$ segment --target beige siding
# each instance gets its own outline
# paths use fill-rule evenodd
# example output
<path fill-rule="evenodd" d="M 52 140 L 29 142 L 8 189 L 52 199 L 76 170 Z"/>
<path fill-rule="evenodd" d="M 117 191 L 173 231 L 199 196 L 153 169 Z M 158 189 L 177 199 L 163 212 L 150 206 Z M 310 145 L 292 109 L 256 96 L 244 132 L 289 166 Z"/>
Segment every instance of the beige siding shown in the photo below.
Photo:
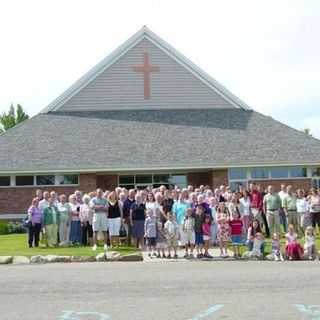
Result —
<path fill-rule="evenodd" d="M 125 108 L 204 108 L 233 108 L 232 105 L 185 68 L 148 40 L 144 39 L 102 73 L 94 80 L 58 109 L 61 111 L 107 110 Z M 143 53 L 148 51 L 151 65 L 156 65 L 160 67 L 160 72 L 151 73 L 151 98 L 147 100 L 144 97 L 144 85 L 142 73 L 133 72 L 132 66 L 143 64 Z"/>

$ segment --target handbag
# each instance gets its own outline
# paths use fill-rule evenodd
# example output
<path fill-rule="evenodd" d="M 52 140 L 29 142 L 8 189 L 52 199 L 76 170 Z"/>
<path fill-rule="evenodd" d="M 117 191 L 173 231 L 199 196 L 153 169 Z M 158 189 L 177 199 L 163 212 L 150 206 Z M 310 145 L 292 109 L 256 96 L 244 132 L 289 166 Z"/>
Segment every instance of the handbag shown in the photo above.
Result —
<path fill-rule="evenodd" d="M 119 236 L 122 238 L 126 238 L 127 236 L 127 232 L 124 226 L 125 225 L 121 225 L 119 233 Z"/>

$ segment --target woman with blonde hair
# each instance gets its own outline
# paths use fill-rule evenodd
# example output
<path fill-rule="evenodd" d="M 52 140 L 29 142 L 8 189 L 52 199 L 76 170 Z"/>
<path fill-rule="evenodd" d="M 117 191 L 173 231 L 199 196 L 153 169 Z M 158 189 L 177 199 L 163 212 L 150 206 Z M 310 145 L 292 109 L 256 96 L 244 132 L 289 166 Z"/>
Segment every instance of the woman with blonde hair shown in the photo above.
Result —
<path fill-rule="evenodd" d="M 109 234 L 111 243 L 111 246 L 118 245 L 119 245 L 119 235 L 121 226 L 123 219 L 123 207 L 122 203 L 118 200 L 118 196 L 116 192 L 112 191 L 108 196 L 108 205 L 107 214 L 109 230 Z"/>

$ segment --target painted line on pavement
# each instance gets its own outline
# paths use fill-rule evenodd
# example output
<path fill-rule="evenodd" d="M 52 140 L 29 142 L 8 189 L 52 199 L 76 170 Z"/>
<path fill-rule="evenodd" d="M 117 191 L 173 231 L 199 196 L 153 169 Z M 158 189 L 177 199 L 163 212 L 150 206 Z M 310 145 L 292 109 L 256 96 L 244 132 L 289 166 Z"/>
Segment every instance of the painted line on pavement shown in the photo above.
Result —
<path fill-rule="evenodd" d="M 219 310 L 225 306 L 221 304 L 216 304 L 218 305 L 214 305 L 203 312 L 192 318 L 189 320 L 199 320 L 208 317 Z"/>
<path fill-rule="evenodd" d="M 308 316 L 308 319 L 313 320 L 320 320 L 320 305 L 309 305 L 299 304 L 295 304 L 295 306 L 298 310 L 301 313 Z"/>
<path fill-rule="evenodd" d="M 63 314 L 59 319 L 60 320 L 86 320 L 85 316 L 88 317 L 90 317 L 90 320 L 109 320 L 110 318 L 110 316 L 106 314 L 95 312 L 79 312 L 73 311 L 67 310 L 69 311 L 63 311 L 62 310 Z"/>

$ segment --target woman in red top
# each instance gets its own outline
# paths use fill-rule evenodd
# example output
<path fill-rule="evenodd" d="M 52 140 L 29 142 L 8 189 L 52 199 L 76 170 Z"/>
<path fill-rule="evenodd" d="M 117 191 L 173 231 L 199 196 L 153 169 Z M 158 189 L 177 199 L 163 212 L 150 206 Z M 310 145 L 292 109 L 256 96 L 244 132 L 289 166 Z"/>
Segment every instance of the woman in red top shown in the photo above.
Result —
<path fill-rule="evenodd" d="M 233 246 L 234 252 L 234 257 L 241 257 L 240 252 L 240 245 L 243 243 L 242 238 L 243 223 L 241 219 L 240 213 L 237 211 L 236 210 L 233 214 L 233 219 L 229 221 L 230 228 L 231 234 L 231 238 Z"/>
<path fill-rule="evenodd" d="M 211 238 L 211 217 L 208 215 L 206 215 L 204 221 L 202 225 L 202 229 L 204 245 L 205 252 L 204 253 L 204 257 L 207 258 L 212 258 L 208 251 L 209 247 L 209 243 Z"/>

